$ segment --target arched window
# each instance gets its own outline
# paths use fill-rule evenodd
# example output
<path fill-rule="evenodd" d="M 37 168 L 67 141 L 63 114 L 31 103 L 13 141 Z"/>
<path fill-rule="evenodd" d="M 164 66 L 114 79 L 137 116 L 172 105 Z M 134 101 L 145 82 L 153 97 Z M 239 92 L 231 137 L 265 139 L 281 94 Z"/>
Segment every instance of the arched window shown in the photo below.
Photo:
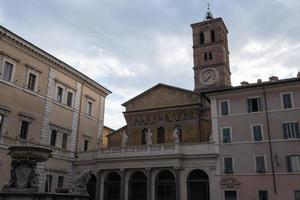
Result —
<path fill-rule="evenodd" d="M 209 178 L 207 174 L 203 171 L 199 169 L 197 169 L 190 172 L 190 173 L 187 180 L 187 184 L 188 200 L 200 200 L 198 199 L 205 200 L 209 200 Z"/>
<path fill-rule="evenodd" d="M 134 200 L 147 200 L 147 179 L 144 173 L 140 171 L 136 171 L 130 176 L 129 183 L 129 198 L 127 199 Z"/>
<path fill-rule="evenodd" d="M 159 127 L 157 133 L 157 142 L 158 144 L 163 143 L 165 143 L 165 129 L 163 127 Z"/>
<path fill-rule="evenodd" d="M 211 33 L 211 42 L 215 42 L 215 31 L 212 30 Z"/>
<path fill-rule="evenodd" d="M 201 32 L 200 35 L 200 45 L 203 45 L 205 41 L 205 37 L 203 32 Z"/>
<path fill-rule="evenodd" d="M 156 194 L 155 200 L 175 200 L 175 178 L 173 174 L 169 171 L 168 170 L 164 170 L 160 172 L 159 172 L 156 178 L 156 187 L 155 196 Z"/>
<path fill-rule="evenodd" d="M 146 134 L 148 130 L 149 129 L 145 128 L 142 130 L 141 140 L 141 144 L 144 145 L 146 144 Z"/>
<path fill-rule="evenodd" d="M 210 51 L 209 55 L 209 59 L 212 60 L 212 53 Z"/>
<path fill-rule="evenodd" d="M 121 189 L 121 178 L 119 174 L 115 172 L 110 172 L 106 177 L 104 183 L 104 200 L 119 199 L 120 199 Z"/>
<path fill-rule="evenodd" d="M 207 53 L 205 53 L 204 56 L 204 60 L 207 61 Z"/>

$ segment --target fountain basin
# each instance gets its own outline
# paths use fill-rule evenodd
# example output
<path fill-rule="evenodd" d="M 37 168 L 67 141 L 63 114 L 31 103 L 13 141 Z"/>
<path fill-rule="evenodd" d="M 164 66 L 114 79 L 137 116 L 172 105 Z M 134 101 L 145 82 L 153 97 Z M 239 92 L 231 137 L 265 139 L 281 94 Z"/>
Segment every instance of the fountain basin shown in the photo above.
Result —
<path fill-rule="evenodd" d="M 29 146 L 12 146 L 8 148 L 10 152 L 8 153 L 11 157 L 12 159 L 19 160 L 30 160 L 38 162 L 44 162 L 50 158 L 52 150 L 48 148 L 43 147 Z"/>

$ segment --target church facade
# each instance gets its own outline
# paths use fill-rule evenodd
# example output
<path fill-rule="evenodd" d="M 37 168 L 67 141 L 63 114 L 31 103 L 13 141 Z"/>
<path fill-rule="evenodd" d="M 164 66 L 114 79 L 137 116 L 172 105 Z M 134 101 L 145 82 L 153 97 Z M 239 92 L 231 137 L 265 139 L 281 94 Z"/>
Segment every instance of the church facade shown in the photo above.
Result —
<path fill-rule="evenodd" d="M 215 199 L 221 199 L 217 160 L 219 153 L 219 147 L 213 140 L 209 99 L 202 94 L 206 91 L 231 86 L 230 77 L 229 56 L 226 26 L 221 18 L 213 18 L 209 12 L 204 21 L 191 25 L 193 32 L 194 71 L 195 89 L 192 91 L 160 83 L 137 96 L 122 104 L 125 108 L 124 115 L 127 125 L 108 135 L 108 147 L 97 152 L 84 152 L 80 154 L 79 160 L 76 165 L 79 172 L 87 168 L 94 169 L 97 181 L 96 198 L 102 200 L 113 200 L 117 199 L 132 200 L 172 200 L 187 199 L 191 200 L 198 199 L 204 200 Z"/>
<path fill-rule="evenodd" d="M 191 25 L 193 33 L 194 81 L 195 87 L 193 91 L 180 88 L 160 83 L 122 104 L 125 108 L 124 115 L 127 125 L 113 132 L 108 135 L 108 147 L 97 151 L 80 153 L 76 168 L 78 173 L 87 168 L 94 170 L 93 178 L 96 183 L 90 190 L 96 199 L 104 200 L 239 200 L 300 199 L 300 154 L 299 150 L 300 138 L 299 126 L 300 74 L 295 78 L 280 80 L 276 77 L 270 77 L 269 81 L 263 82 L 259 79 L 257 83 L 242 82 L 241 86 L 231 87 L 229 52 L 227 35 L 228 31 L 222 18 L 213 18 L 212 14 L 208 12 L 204 21 Z"/>

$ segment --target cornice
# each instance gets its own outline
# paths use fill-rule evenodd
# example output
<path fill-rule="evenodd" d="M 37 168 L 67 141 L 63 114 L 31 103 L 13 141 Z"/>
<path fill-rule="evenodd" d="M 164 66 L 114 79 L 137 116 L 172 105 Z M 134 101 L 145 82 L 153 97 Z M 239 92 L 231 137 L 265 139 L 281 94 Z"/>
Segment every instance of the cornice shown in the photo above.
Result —
<path fill-rule="evenodd" d="M 33 44 L 29 42 L 0 25 L 0 40 L 4 39 L 20 47 L 24 50 L 33 54 L 47 62 L 51 64 L 52 64 L 59 69 L 64 71 L 73 75 L 77 78 L 83 83 L 87 83 L 97 90 L 102 92 L 106 96 L 112 92 L 110 91 L 95 81 L 85 75 L 64 62 L 55 57 L 43 50 Z"/>

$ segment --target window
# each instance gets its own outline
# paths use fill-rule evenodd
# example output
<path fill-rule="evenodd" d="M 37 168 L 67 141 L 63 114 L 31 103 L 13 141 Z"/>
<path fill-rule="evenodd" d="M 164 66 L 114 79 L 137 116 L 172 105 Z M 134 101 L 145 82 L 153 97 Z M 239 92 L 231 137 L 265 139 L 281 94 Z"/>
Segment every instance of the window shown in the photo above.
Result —
<path fill-rule="evenodd" d="M 163 127 L 159 127 L 157 133 L 157 142 L 158 144 L 163 143 L 165 143 L 165 129 Z"/>
<path fill-rule="evenodd" d="M 63 188 L 64 182 L 64 177 L 62 176 L 58 176 L 58 180 L 57 187 L 59 188 Z"/>
<path fill-rule="evenodd" d="M 225 199 L 226 200 L 237 200 L 237 192 L 235 191 L 224 191 Z"/>
<path fill-rule="evenodd" d="M 262 141 L 262 126 L 260 125 L 254 125 L 252 126 L 252 130 L 253 140 L 256 141 Z"/>
<path fill-rule="evenodd" d="M 232 141 L 231 136 L 231 128 L 222 128 L 223 143 L 230 143 Z"/>
<path fill-rule="evenodd" d="M 6 61 L 5 62 L 3 72 L 3 79 L 7 81 L 11 81 L 12 78 L 13 68 L 14 65 L 13 64 Z"/>
<path fill-rule="evenodd" d="M 233 172 L 233 158 L 231 157 L 228 157 L 224 158 L 224 173 L 227 174 L 232 174 Z"/>
<path fill-rule="evenodd" d="M 300 200 L 300 190 L 298 190 L 294 192 L 295 196 L 295 200 Z"/>
<path fill-rule="evenodd" d="M 57 86 L 57 96 L 56 100 L 61 103 L 62 103 L 63 99 L 63 88 L 59 86 Z"/>
<path fill-rule="evenodd" d="M 255 156 L 255 160 L 256 170 L 257 173 L 265 173 L 266 171 L 265 156 Z"/>
<path fill-rule="evenodd" d="M 33 91 L 37 90 L 36 89 L 36 87 L 37 75 L 30 72 L 28 78 L 27 89 Z"/>
<path fill-rule="evenodd" d="M 87 115 L 91 116 L 92 114 L 92 107 L 93 105 L 91 101 L 89 100 L 87 100 L 86 113 Z"/>
<path fill-rule="evenodd" d="M 207 53 L 205 53 L 204 55 L 204 59 L 206 62 L 208 58 L 207 57 Z"/>
<path fill-rule="evenodd" d="M 67 106 L 72 107 L 73 103 L 73 93 L 69 91 L 67 93 Z"/>
<path fill-rule="evenodd" d="M 282 105 L 283 109 L 289 109 L 293 107 L 292 100 L 292 93 L 283 93 L 285 94 L 281 94 Z"/>
<path fill-rule="evenodd" d="M 57 131 L 56 130 L 52 130 L 51 133 L 50 144 L 51 146 L 55 146 L 56 144 Z"/>
<path fill-rule="evenodd" d="M 268 191 L 258 191 L 258 194 L 259 200 L 269 200 L 269 198 Z"/>
<path fill-rule="evenodd" d="M 288 172 L 300 172 L 300 155 L 290 155 L 288 156 L 287 156 Z"/>
<path fill-rule="evenodd" d="M 27 137 L 29 125 L 29 122 L 25 121 L 21 121 L 21 125 L 20 134 L 19 134 L 21 139 L 26 139 Z"/>
<path fill-rule="evenodd" d="M 84 151 L 87 151 L 88 150 L 88 146 L 89 142 L 88 140 L 84 140 Z"/>
<path fill-rule="evenodd" d="M 200 34 L 200 45 L 203 45 L 205 41 L 204 33 L 202 31 Z"/>
<path fill-rule="evenodd" d="M 248 98 L 247 101 L 248 107 L 248 111 L 249 113 L 254 112 L 262 111 L 262 107 L 261 98 L 259 97 L 255 97 L 253 98 Z"/>
<path fill-rule="evenodd" d="M 209 55 L 209 59 L 212 60 L 212 53 L 210 51 Z"/>
<path fill-rule="evenodd" d="M 285 139 L 296 138 L 300 138 L 299 127 L 297 122 L 286 122 L 288 123 L 283 123 L 283 129 L 284 137 Z"/>
<path fill-rule="evenodd" d="M 48 175 L 46 176 L 45 187 L 45 192 L 51 192 L 52 180 L 52 175 Z"/>
<path fill-rule="evenodd" d="M 211 42 L 215 42 L 215 31 L 211 31 Z"/>
<path fill-rule="evenodd" d="M 221 101 L 220 104 L 220 112 L 222 116 L 229 115 L 229 101 Z"/>
<path fill-rule="evenodd" d="M 67 147 L 67 143 L 68 135 L 67 134 L 63 134 L 62 141 L 62 149 L 66 149 Z"/>

